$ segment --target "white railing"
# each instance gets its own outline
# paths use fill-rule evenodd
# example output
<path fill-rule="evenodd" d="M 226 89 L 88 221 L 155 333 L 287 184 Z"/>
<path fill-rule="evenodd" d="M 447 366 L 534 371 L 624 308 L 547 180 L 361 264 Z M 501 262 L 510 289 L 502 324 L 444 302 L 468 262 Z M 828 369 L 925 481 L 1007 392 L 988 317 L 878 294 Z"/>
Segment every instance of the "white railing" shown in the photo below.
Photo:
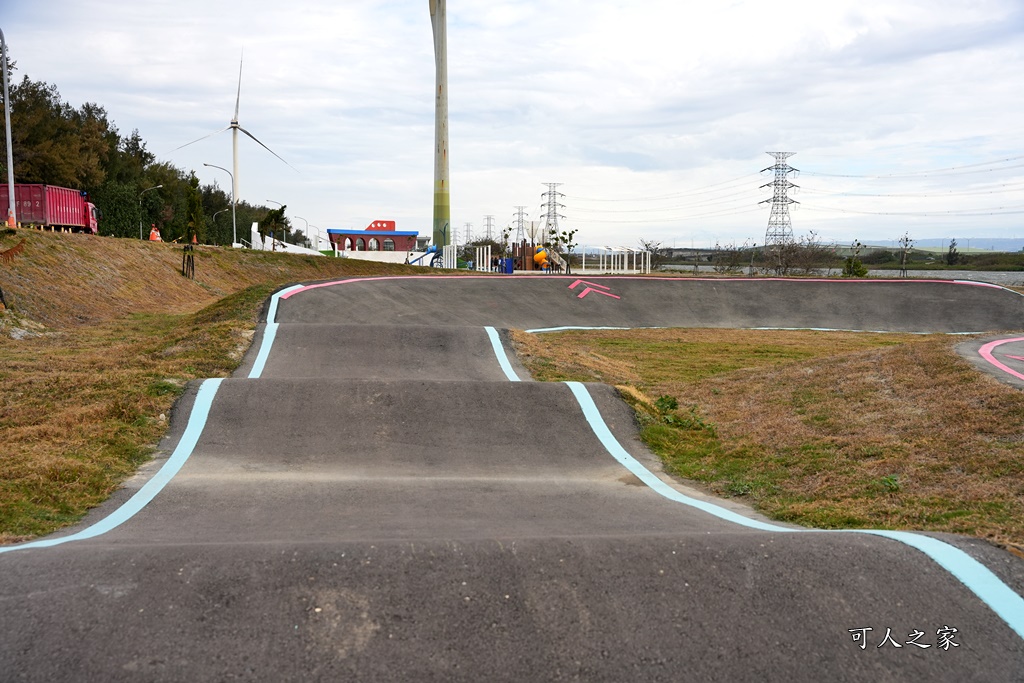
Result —
<path fill-rule="evenodd" d="M 444 245 L 442 255 L 443 267 L 449 269 L 457 269 L 457 245 Z"/>
<path fill-rule="evenodd" d="M 481 246 L 477 246 L 475 250 L 475 259 L 474 268 L 476 271 L 487 272 L 493 270 L 491 254 L 491 245 L 485 245 Z"/>
<path fill-rule="evenodd" d="M 651 269 L 651 253 L 647 251 L 625 247 L 606 247 L 596 248 L 584 248 L 582 254 L 582 264 L 581 271 L 587 271 L 612 274 L 649 274 Z"/>

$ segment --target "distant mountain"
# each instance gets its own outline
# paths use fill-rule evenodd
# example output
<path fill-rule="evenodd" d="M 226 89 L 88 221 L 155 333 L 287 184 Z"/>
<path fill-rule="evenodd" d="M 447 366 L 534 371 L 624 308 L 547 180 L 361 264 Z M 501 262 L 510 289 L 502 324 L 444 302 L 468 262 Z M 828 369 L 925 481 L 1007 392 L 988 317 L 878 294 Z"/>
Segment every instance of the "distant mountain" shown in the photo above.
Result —
<path fill-rule="evenodd" d="M 957 248 L 961 253 L 981 251 L 1015 252 L 1024 250 L 1024 238 L 995 238 L 975 237 L 967 238 L 953 237 L 957 243 Z M 948 249 L 950 238 L 932 238 L 928 239 L 914 239 L 914 247 L 920 249 L 927 249 L 944 250 Z M 879 244 L 879 248 L 893 249 L 891 245 Z"/>

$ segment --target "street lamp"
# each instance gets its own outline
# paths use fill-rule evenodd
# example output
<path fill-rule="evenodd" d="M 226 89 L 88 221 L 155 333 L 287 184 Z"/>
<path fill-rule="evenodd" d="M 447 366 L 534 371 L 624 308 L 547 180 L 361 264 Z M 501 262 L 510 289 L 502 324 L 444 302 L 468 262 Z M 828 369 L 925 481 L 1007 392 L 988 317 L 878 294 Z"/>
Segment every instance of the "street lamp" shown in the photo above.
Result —
<path fill-rule="evenodd" d="M 311 228 L 316 229 L 317 233 L 316 248 L 317 251 L 320 251 L 321 241 L 321 230 L 318 226 L 310 225 Z"/>
<path fill-rule="evenodd" d="M 308 221 L 304 218 L 296 215 L 295 217 L 304 221 L 305 225 L 305 234 L 307 239 L 308 239 L 308 235 L 309 225 Z"/>
<path fill-rule="evenodd" d="M 218 211 L 213 214 L 213 216 L 211 220 L 214 226 L 215 229 L 216 227 L 216 219 L 219 214 L 225 212 L 229 209 L 224 209 Z"/>
<path fill-rule="evenodd" d="M 142 196 L 148 191 L 162 188 L 162 184 L 148 188 L 139 193 L 140 217 L 140 239 L 145 239 L 143 230 L 142 207 Z"/>
<path fill-rule="evenodd" d="M 282 243 L 287 244 L 285 237 L 286 237 L 286 231 L 284 225 L 282 225 Z M 283 203 L 273 200 L 268 199 L 264 201 L 270 202 L 276 204 L 280 207 L 284 207 Z"/>
<path fill-rule="evenodd" d="M 234 176 L 231 172 L 222 167 L 206 163 L 203 163 L 204 166 L 215 168 L 226 172 L 231 179 L 232 187 L 231 205 L 232 211 L 233 238 L 232 247 L 233 247 L 238 243 L 237 236 L 236 213 L 235 206 L 236 208 L 236 200 L 234 192 Z"/>

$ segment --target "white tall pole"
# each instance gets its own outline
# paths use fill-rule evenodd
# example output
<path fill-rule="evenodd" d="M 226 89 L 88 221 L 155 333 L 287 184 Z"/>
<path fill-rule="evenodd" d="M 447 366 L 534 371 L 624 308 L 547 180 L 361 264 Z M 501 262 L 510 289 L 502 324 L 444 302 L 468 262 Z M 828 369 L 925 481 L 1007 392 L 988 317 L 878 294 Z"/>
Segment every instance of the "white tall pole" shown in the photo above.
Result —
<path fill-rule="evenodd" d="M 7 221 L 9 228 L 16 228 L 17 224 L 15 207 L 16 203 L 13 160 L 12 137 L 10 114 L 11 110 L 9 92 L 9 81 L 7 65 L 7 47 L 3 32 L 0 29 L 0 59 L 2 59 L 3 90 L 5 113 L 8 181 L 9 189 L 9 203 Z"/>
<path fill-rule="evenodd" d="M 206 163 L 202 164 L 205 166 L 219 169 L 228 173 L 232 182 L 232 197 L 231 201 L 233 233 L 233 239 L 232 246 L 238 243 L 237 236 L 236 213 L 235 177 L 233 173 L 222 167 Z"/>
<path fill-rule="evenodd" d="M 434 181 L 433 244 L 439 248 L 451 243 L 450 226 L 450 199 L 448 145 L 448 90 L 446 36 L 446 0 L 429 0 L 429 7 L 433 32 L 436 70 L 435 85 L 435 156 Z"/>
<path fill-rule="evenodd" d="M 240 57 L 240 64 L 238 85 L 236 97 L 236 106 L 233 119 L 230 124 L 232 132 L 233 157 L 232 188 L 232 197 L 238 197 L 238 189 L 239 167 L 237 137 L 239 128 L 239 124 L 238 120 L 239 116 L 240 94 L 242 67 L 243 60 Z"/>

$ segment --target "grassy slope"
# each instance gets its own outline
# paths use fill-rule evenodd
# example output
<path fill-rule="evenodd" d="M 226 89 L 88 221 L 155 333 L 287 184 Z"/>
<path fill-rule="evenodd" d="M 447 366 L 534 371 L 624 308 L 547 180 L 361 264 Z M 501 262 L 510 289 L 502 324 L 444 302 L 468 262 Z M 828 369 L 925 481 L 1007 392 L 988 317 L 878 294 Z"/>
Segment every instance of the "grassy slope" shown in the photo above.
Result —
<path fill-rule="evenodd" d="M 515 334 L 520 356 L 538 379 L 600 381 L 614 384 L 639 413 L 644 440 L 664 459 L 670 472 L 702 483 L 718 495 L 742 497 L 773 518 L 826 528 L 859 527 L 945 531 L 985 537 L 1019 551 L 1024 548 L 1024 447 L 1019 430 L 1024 417 L 1024 393 L 977 372 L 951 348 L 963 337 L 776 331 L 696 330 L 581 331 L 547 335 Z"/>
<path fill-rule="evenodd" d="M 0 263 L 0 285 L 11 308 L 0 316 L 0 542 L 13 542 L 49 532 L 73 522 L 105 498 L 150 455 L 167 427 L 166 414 L 189 380 L 229 375 L 248 348 L 258 311 L 268 295 L 281 284 L 359 275 L 410 274 L 408 267 L 358 261 L 199 247 L 196 253 L 196 280 L 180 276 L 182 247 L 138 241 L 23 231 L 0 236 L 0 253 L 26 239 L 25 250 L 8 264 Z"/>

